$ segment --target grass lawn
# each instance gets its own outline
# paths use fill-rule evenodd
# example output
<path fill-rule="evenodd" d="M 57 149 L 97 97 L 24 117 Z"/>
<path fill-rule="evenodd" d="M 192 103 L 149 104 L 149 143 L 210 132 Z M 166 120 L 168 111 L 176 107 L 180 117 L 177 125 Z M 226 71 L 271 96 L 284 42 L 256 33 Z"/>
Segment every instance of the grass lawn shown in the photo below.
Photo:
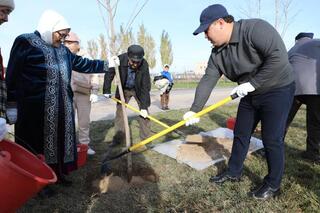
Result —
<path fill-rule="evenodd" d="M 90 156 L 86 165 L 70 175 L 74 183 L 72 187 L 52 186 L 59 193 L 50 199 L 46 199 L 37 197 L 30 200 L 19 212 L 123 212 L 320 212 L 320 165 L 316 165 L 301 158 L 299 153 L 304 150 L 306 134 L 305 127 L 305 109 L 303 108 L 297 115 L 288 133 L 285 144 L 286 154 L 286 161 L 285 172 L 282 184 L 282 195 L 278 198 L 263 202 L 252 199 L 247 196 L 247 192 L 261 182 L 267 171 L 267 167 L 265 159 L 259 156 L 250 156 L 245 162 L 243 177 L 241 183 L 227 183 L 221 186 L 213 185 L 208 182 L 209 177 L 216 174 L 225 167 L 224 163 L 210 167 L 202 171 L 197 171 L 184 164 L 179 164 L 175 160 L 153 151 L 147 151 L 133 155 L 133 174 L 138 175 L 141 171 L 156 174 L 158 182 L 149 182 L 141 186 L 121 190 L 116 192 L 101 194 L 93 187 L 92 182 L 99 178 L 101 162 L 104 154 L 108 149 L 108 145 L 111 141 L 114 132 L 113 121 L 100 121 L 91 123 L 91 130 L 92 146 L 97 152 L 95 156 Z M 181 127 L 180 130 L 187 134 L 193 134 L 214 129 L 221 126 L 225 127 L 225 120 L 230 116 L 234 116 L 236 112 L 236 105 L 229 105 L 218 109 L 201 118 L 201 122 L 196 127 Z M 185 110 L 174 110 L 153 115 L 169 125 L 179 122 Z M 126 157 L 114 161 L 110 164 L 115 174 L 123 177 L 127 176 L 124 168 Z M 133 118 L 130 122 L 134 144 L 139 142 L 137 121 Z M 169 134 L 153 142 L 152 144 L 159 143 L 182 137 L 177 134 Z M 157 132 L 161 131 L 162 127 L 152 123 L 152 131 Z M 121 151 L 118 149 L 113 152 Z"/>

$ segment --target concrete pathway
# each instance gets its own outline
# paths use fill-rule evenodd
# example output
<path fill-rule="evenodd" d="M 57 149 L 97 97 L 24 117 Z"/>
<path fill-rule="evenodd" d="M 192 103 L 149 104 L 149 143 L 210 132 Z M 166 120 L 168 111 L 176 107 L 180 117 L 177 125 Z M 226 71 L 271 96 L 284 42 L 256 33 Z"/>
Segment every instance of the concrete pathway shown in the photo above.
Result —
<path fill-rule="evenodd" d="M 116 104 L 112 99 L 107 99 L 102 96 L 99 96 L 99 101 L 92 104 L 91 117 L 91 121 L 103 120 L 107 120 L 114 119 L 115 116 Z M 178 109 L 183 109 L 190 108 L 192 103 L 194 99 L 195 89 L 173 89 L 170 94 L 169 108 L 177 110 Z M 213 104 L 227 97 L 230 93 L 233 88 L 217 88 L 213 90 L 213 91 L 206 105 Z M 151 115 L 162 111 L 160 107 L 160 92 L 154 89 L 151 93 L 151 105 L 149 108 L 149 112 Z M 135 99 L 131 99 L 129 103 L 132 106 L 138 109 Z M 127 110 L 128 116 L 133 116 L 137 114 L 129 109 Z M 238 99 L 233 102 L 239 101 Z"/>

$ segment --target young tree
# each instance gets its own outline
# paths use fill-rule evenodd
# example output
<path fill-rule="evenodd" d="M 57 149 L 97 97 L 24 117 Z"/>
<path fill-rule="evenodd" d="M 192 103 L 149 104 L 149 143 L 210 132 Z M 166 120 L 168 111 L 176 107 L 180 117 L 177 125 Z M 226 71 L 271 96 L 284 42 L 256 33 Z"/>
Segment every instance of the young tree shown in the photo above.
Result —
<path fill-rule="evenodd" d="M 126 3 L 126 7 L 129 4 L 135 4 L 135 6 L 131 5 L 128 7 L 132 7 L 132 11 L 128 19 L 125 29 L 122 25 L 120 28 L 119 26 L 120 32 L 122 27 L 123 32 L 117 33 L 116 31 L 115 20 L 117 11 L 120 7 L 119 4 L 119 0 L 97 0 L 98 5 L 100 10 L 101 16 L 105 24 L 107 30 L 108 40 L 108 49 L 112 54 L 113 55 L 118 55 L 122 50 L 123 52 L 123 47 L 121 44 L 123 40 L 121 40 L 126 38 L 122 37 L 121 39 L 121 36 L 126 35 L 131 36 L 133 39 L 132 33 L 131 26 L 136 18 L 147 4 L 149 0 L 139 1 L 130 1 Z M 102 9 L 106 9 L 106 13 L 102 13 Z M 106 14 L 107 18 L 107 22 L 104 17 Z M 134 41 L 134 39 L 132 40 L 127 40 L 130 41 Z"/>
<path fill-rule="evenodd" d="M 107 13 L 108 21 L 108 25 L 107 32 L 108 30 L 109 48 L 112 55 L 118 55 L 119 53 L 120 48 L 116 46 L 116 41 L 117 37 L 115 29 L 115 25 L 114 21 L 116 13 L 118 6 L 119 0 L 115 0 L 114 4 L 112 4 L 111 0 L 105 0 L 105 5 L 99 0 L 97 0 L 99 7 L 102 6 L 106 9 Z M 125 107 L 123 104 L 122 107 L 125 131 L 127 148 L 128 148 L 132 145 L 130 135 L 130 131 L 129 126 L 128 119 Z M 120 81 L 120 77 L 118 68 L 116 66 L 116 69 L 115 67 L 117 83 L 118 87 L 121 101 L 125 103 L 124 95 L 123 94 L 123 90 Z M 127 155 L 127 166 L 128 180 L 131 180 L 132 174 L 132 159 L 131 155 Z M 148 0 L 145 0 L 144 4 L 141 7 L 136 13 L 134 9 L 133 14 L 128 23 L 127 28 L 128 29 L 130 28 L 132 23 L 143 8 L 146 4 L 147 4 Z"/>
<path fill-rule="evenodd" d="M 139 45 L 141 45 L 144 49 L 145 53 L 145 57 L 151 69 L 155 67 L 156 66 L 156 62 L 155 53 L 156 53 L 155 48 L 155 42 L 152 36 L 147 33 L 145 28 L 143 24 L 141 26 L 140 24 L 139 30 L 137 34 L 137 38 Z"/>
<path fill-rule="evenodd" d="M 168 33 L 164 30 L 163 29 L 161 37 L 160 52 L 162 65 L 167 64 L 171 65 L 173 61 L 173 57 L 172 46 L 171 41 L 170 41 Z"/>

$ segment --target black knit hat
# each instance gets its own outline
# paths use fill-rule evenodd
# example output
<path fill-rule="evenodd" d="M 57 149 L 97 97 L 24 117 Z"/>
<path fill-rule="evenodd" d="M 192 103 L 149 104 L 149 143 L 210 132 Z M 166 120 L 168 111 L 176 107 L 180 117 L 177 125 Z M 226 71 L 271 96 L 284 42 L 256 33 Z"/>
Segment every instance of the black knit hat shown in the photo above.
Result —
<path fill-rule="evenodd" d="M 128 47 L 128 58 L 133 61 L 136 62 L 141 62 L 144 56 L 144 49 L 139 45 L 132 45 Z"/>
<path fill-rule="evenodd" d="M 310 32 L 309 33 L 307 32 L 302 32 L 298 34 L 295 38 L 295 40 L 298 40 L 304 37 L 310 38 L 313 39 L 314 34 Z"/>

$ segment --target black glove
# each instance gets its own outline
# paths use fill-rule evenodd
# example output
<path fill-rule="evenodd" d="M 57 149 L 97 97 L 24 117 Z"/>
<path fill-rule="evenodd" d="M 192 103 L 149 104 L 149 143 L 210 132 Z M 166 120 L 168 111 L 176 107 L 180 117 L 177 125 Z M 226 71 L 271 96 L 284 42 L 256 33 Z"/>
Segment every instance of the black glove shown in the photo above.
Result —
<path fill-rule="evenodd" d="M 174 84 L 175 83 L 169 83 L 169 84 L 166 90 L 166 93 L 169 93 L 171 90 Z"/>

